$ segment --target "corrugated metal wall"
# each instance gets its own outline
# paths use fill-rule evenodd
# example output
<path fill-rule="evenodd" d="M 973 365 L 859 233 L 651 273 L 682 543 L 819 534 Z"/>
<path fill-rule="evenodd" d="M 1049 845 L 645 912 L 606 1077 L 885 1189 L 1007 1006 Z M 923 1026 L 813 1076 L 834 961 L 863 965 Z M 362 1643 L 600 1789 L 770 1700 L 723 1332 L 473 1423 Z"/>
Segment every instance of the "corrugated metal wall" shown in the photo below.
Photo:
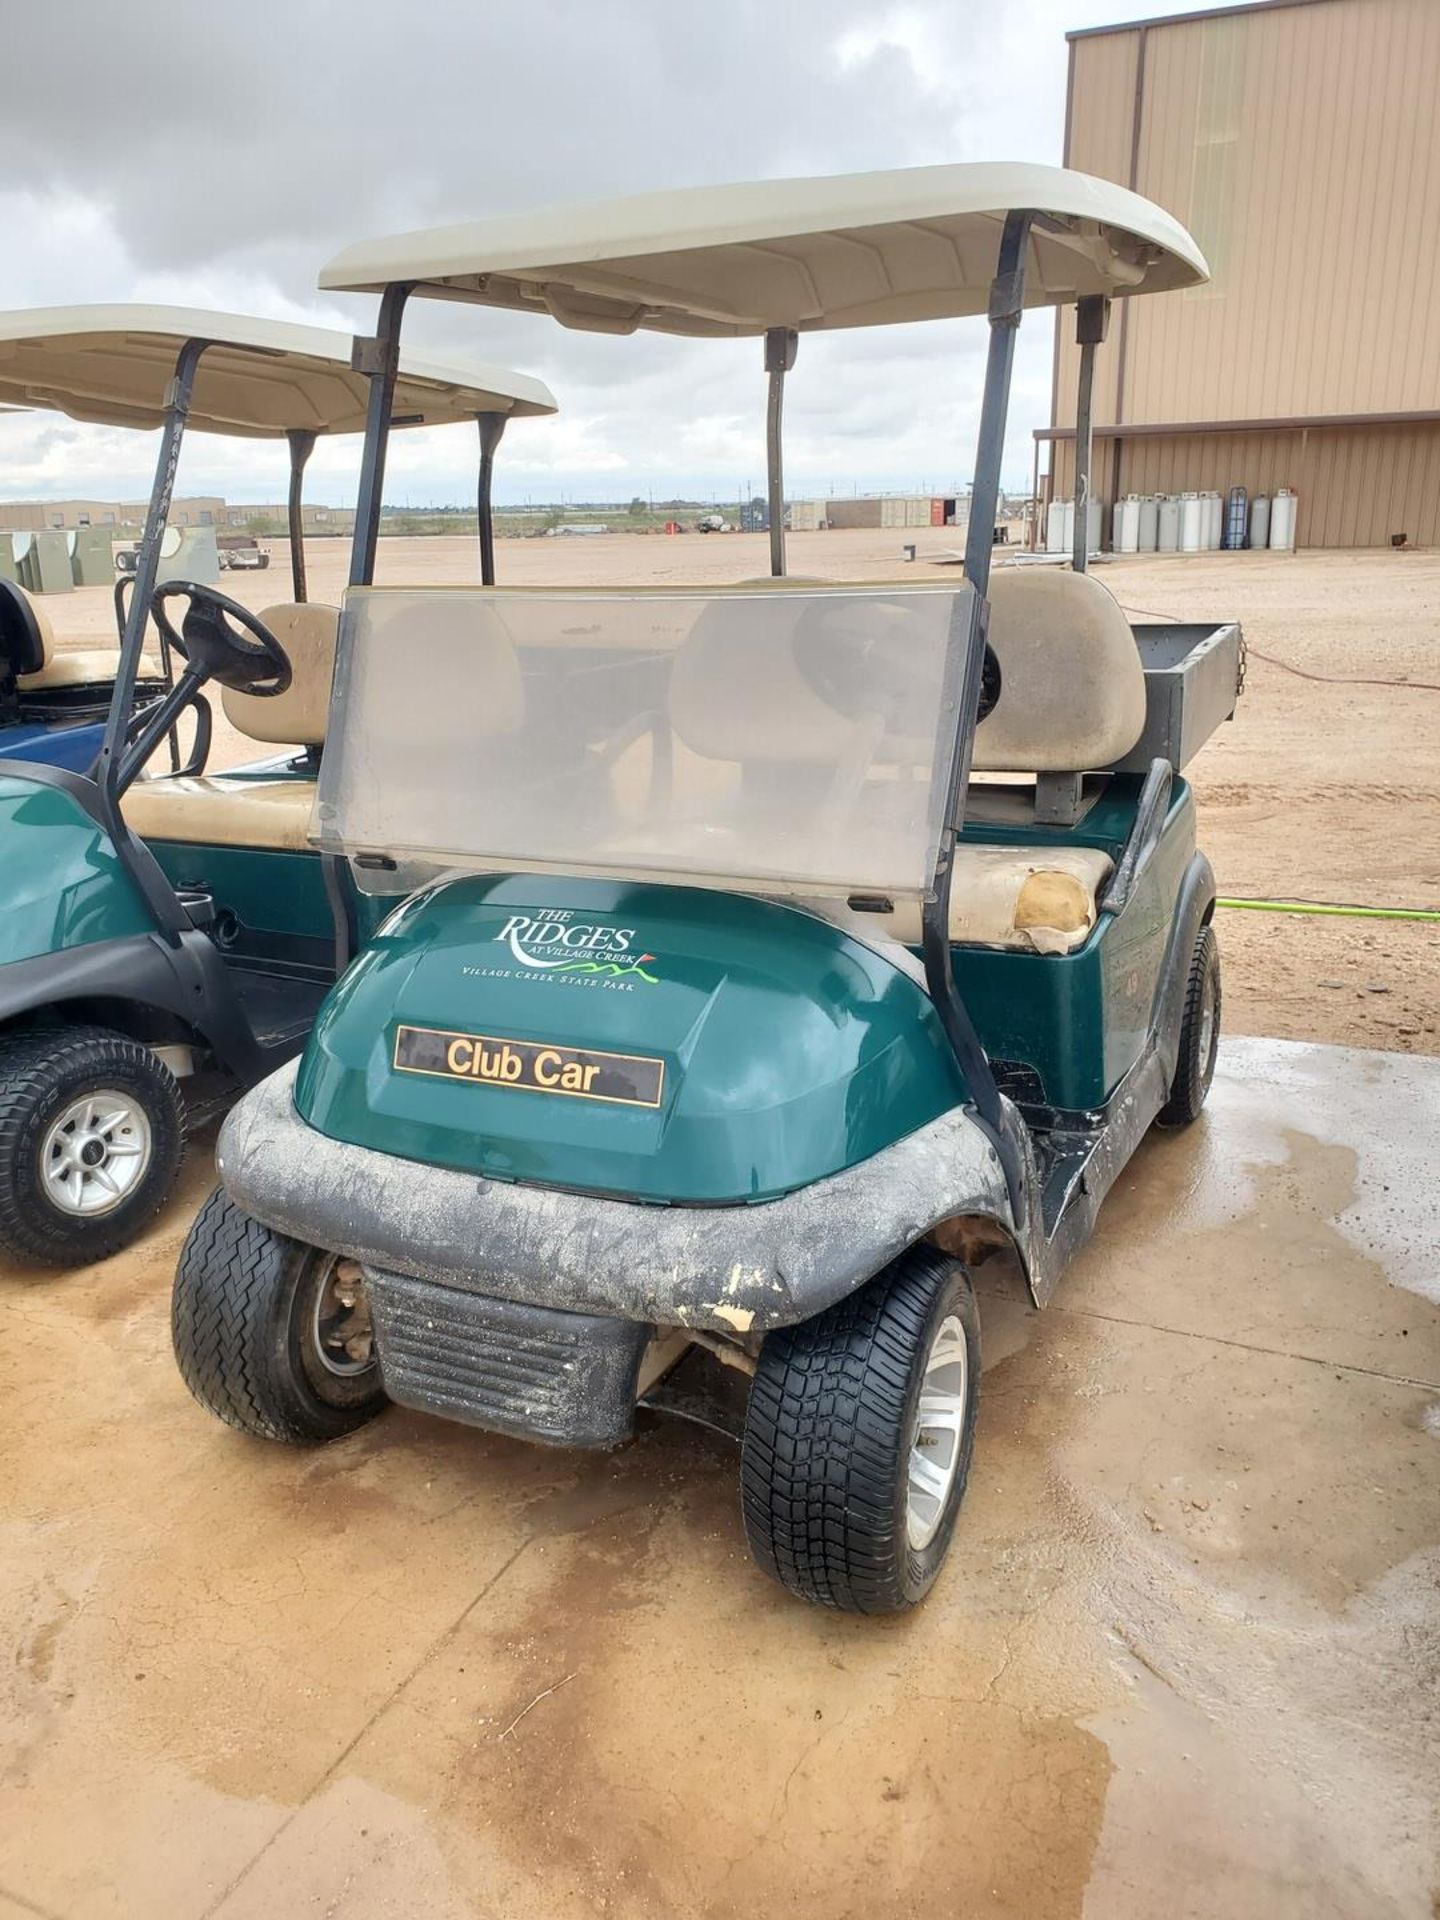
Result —
<path fill-rule="evenodd" d="M 1405 533 L 1412 545 L 1440 545 L 1440 424 L 1250 433 L 1144 437 L 1123 442 L 1120 493 L 1219 491 L 1243 484 L 1252 496 L 1287 486 L 1300 495 L 1297 538 L 1300 546 L 1387 546 L 1393 533 Z M 1068 497 L 1073 489 L 1073 442 L 1056 443 L 1056 497 Z M 1109 445 L 1099 444 L 1097 472 L 1109 473 Z"/>
<path fill-rule="evenodd" d="M 1440 398 L 1440 0 L 1321 0 L 1100 34 L 1073 40 L 1068 164 L 1131 186 L 1171 210 L 1192 229 L 1212 264 L 1212 284 L 1186 293 L 1117 303 L 1108 344 L 1097 352 L 1096 423 L 1155 423 L 1434 410 Z M 1371 503 L 1325 509 L 1301 540 L 1319 542 L 1319 527 L 1434 524 L 1435 502 L 1406 491 L 1429 473 L 1434 428 L 1314 431 L 1304 462 L 1314 470 L 1317 503 L 1355 479 L 1370 487 Z M 1130 492 L 1163 456 L 1203 466 L 1212 485 L 1214 447 L 1141 455 L 1139 442 L 1126 442 L 1119 486 Z M 1055 421 L 1073 423 L 1073 313 L 1061 310 Z M 1098 491 L 1113 492 L 1112 443 L 1104 444 L 1096 474 Z M 1397 462 L 1387 475 L 1371 463 Z"/>

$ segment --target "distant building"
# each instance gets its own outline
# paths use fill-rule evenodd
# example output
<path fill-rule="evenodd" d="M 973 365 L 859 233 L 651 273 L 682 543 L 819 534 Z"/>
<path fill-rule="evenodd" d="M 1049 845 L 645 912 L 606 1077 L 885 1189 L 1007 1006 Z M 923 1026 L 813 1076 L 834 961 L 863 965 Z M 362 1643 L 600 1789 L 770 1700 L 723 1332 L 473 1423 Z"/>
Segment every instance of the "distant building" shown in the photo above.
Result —
<path fill-rule="evenodd" d="M 113 529 L 116 539 L 136 537 L 143 527 L 148 503 L 83 500 L 0 502 L 0 528 L 24 531 L 69 530 L 92 526 Z M 247 531 L 253 523 L 282 534 L 288 524 L 286 503 L 230 504 L 223 497 L 201 496 L 175 499 L 167 523 L 178 528 L 213 527 L 218 530 Z M 303 509 L 304 531 L 308 534 L 350 534 L 354 524 L 354 509 L 306 504 Z"/>
<path fill-rule="evenodd" d="M 875 495 L 792 502 L 788 513 L 791 531 L 810 531 L 822 529 L 946 527 L 962 523 L 969 504 L 964 496 L 950 495 Z"/>
<path fill-rule="evenodd" d="M 1115 303 L 1107 342 L 1095 354 L 1093 495 L 1109 505 L 1126 496 L 1247 489 L 1251 497 L 1287 488 L 1298 493 L 1298 545 L 1333 548 L 1440 542 L 1440 121 L 1440 0 L 1258 0 L 1258 4 L 1072 32 L 1064 164 L 1122 184 L 1157 202 L 1190 228 L 1210 263 L 1211 283 L 1182 292 Z M 1051 425 L 1037 434 L 1037 474 L 1051 468 L 1043 498 L 1074 496 L 1075 309 L 1060 309 Z"/>
<path fill-rule="evenodd" d="M 283 503 L 274 503 L 225 505 L 222 525 L 226 528 L 243 531 L 255 524 L 281 535 L 288 526 L 288 506 Z M 303 532 L 307 535 L 349 535 L 354 529 L 355 514 L 353 509 L 311 504 L 302 503 Z"/>
<path fill-rule="evenodd" d="M 83 500 L 0 502 L 0 527 L 26 531 L 69 530 L 94 526 L 114 529 L 117 538 L 141 530 L 147 510 L 146 502 L 117 503 L 112 501 Z M 196 497 L 174 501 L 168 523 L 180 527 L 220 526 L 227 505 L 220 497 Z"/>

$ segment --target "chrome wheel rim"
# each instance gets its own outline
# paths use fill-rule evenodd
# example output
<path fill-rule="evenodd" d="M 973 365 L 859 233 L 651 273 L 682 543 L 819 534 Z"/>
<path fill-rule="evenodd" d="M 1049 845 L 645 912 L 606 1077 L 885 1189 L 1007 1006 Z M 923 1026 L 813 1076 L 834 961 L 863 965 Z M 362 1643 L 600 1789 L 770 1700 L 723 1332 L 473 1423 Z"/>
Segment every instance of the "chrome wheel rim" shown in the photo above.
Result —
<path fill-rule="evenodd" d="M 1198 1062 L 1202 1073 L 1208 1073 L 1215 1048 L 1217 1035 L 1215 975 L 1211 970 L 1206 974 L 1202 988 L 1199 1025 Z"/>
<path fill-rule="evenodd" d="M 927 1355 L 908 1458 L 907 1483 L 907 1539 L 911 1550 L 922 1551 L 933 1542 L 948 1506 L 959 1466 L 970 1387 L 968 1347 L 963 1323 L 952 1313 L 941 1322 Z"/>
<path fill-rule="evenodd" d="M 313 1350 L 324 1371 L 341 1378 L 352 1378 L 366 1372 L 374 1362 L 373 1331 L 363 1278 L 356 1262 L 336 1258 L 329 1262 L 315 1292 L 311 1332 Z"/>
<path fill-rule="evenodd" d="M 106 1215 L 121 1205 L 144 1179 L 152 1158 L 152 1131 L 148 1115 L 133 1096 L 111 1089 L 100 1089 L 72 1101 L 49 1126 L 39 1151 L 42 1188 L 53 1206 L 71 1217 L 90 1218 Z"/>

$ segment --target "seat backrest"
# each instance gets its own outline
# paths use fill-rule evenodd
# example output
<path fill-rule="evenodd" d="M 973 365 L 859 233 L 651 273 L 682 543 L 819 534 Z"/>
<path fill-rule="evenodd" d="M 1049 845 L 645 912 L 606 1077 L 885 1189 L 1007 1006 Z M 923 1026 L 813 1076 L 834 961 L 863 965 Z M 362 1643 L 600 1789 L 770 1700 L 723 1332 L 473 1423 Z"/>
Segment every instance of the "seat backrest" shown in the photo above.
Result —
<path fill-rule="evenodd" d="M 222 689 L 222 703 L 227 720 L 238 730 L 257 742 L 316 747 L 324 743 L 335 663 L 339 610 L 317 603 L 285 603 L 265 609 L 256 616 L 273 635 L 291 661 L 291 684 L 281 695 L 265 698 L 227 688 Z"/>
<path fill-rule="evenodd" d="M 1104 769 L 1129 752 L 1140 738 L 1146 718 L 1146 680 L 1131 624 L 1110 592 L 1087 573 L 1016 566 L 996 569 L 991 575 L 989 644 L 1001 672 L 998 699 L 977 730 L 972 764 L 976 770 L 1018 773 L 1076 773 Z"/>
<path fill-rule="evenodd" d="M 754 765 L 815 763 L 830 768 L 864 739 L 868 757 L 889 763 L 928 764 L 934 753 L 933 732 L 916 737 L 904 724 L 917 711 L 911 680 L 928 688 L 937 678 L 935 650 L 944 641 L 932 618 L 911 611 L 901 590 L 892 595 L 866 588 L 866 598 L 813 598 L 802 607 L 775 589 L 835 588 L 835 582 L 788 580 L 741 584 L 760 587 L 739 633 L 730 605 L 704 610 L 676 656 L 670 688 L 670 717 L 678 738 L 700 756 Z M 877 687 L 876 659 L 883 659 L 891 712 L 855 714 L 846 697 L 847 677 L 863 685 L 871 703 Z"/>
<path fill-rule="evenodd" d="M 15 582 L 0 578 L 0 678 L 27 676 L 40 673 L 54 653 L 53 633 L 47 614 L 27 592 Z"/>
<path fill-rule="evenodd" d="M 707 607 L 676 654 L 670 684 L 670 719 L 679 738 L 693 751 L 710 759 L 790 763 L 832 759 L 848 739 L 851 728 L 805 681 L 791 649 L 796 610 L 776 597 L 756 597 L 742 640 L 737 640 L 733 625 L 714 619 Z"/>

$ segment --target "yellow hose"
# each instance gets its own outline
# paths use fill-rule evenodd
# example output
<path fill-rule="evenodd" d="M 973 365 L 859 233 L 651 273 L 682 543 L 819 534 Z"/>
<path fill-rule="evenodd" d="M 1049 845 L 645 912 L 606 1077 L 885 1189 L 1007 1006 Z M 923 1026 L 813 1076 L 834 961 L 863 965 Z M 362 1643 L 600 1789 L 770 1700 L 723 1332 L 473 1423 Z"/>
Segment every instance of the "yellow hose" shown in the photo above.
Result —
<path fill-rule="evenodd" d="M 1216 902 L 1217 906 L 1229 909 L 1342 917 L 1355 917 L 1440 923 L 1440 910 L 1369 906 L 1305 901 L 1282 901 L 1243 897 L 1219 897 Z"/>

